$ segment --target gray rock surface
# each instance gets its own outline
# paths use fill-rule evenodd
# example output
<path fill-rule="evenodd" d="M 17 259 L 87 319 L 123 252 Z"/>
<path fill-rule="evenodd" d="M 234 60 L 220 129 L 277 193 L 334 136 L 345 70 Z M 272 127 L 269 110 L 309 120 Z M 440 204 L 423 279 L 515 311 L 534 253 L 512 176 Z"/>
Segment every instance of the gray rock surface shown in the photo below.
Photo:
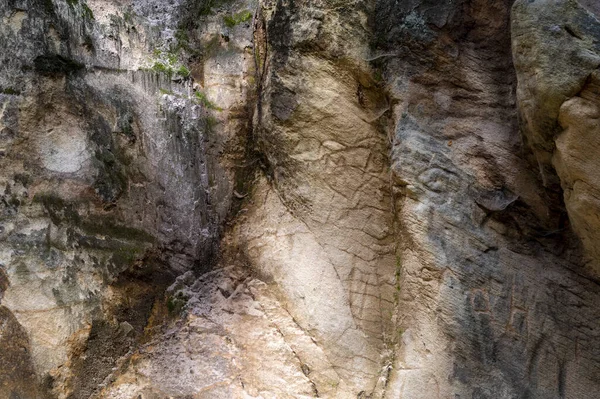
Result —
<path fill-rule="evenodd" d="M 177 27 L 187 4 L 174 3 L 162 11 L 147 2 L 127 4 L 116 1 L 46 1 L 0 2 L 0 41 L 2 45 L 0 87 L 0 157 L 2 206 L 0 264 L 8 282 L 2 290 L 2 304 L 25 330 L 36 375 L 47 395 L 61 397 L 88 397 L 114 366 L 115 360 L 127 353 L 143 335 L 155 301 L 163 302 L 163 291 L 178 274 L 207 267 L 215 255 L 220 232 L 230 206 L 236 171 L 233 165 L 241 155 L 235 136 L 246 129 L 245 98 L 248 88 L 244 76 L 247 40 L 214 43 L 208 52 L 206 39 L 194 37 L 193 47 L 186 29 Z M 133 337 L 112 337 L 124 321 L 134 327 Z M 229 90 L 233 84 L 237 92 L 224 104 L 217 103 L 220 92 Z M 235 35 L 248 36 L 249 27 L 237 27 Z M 206 24 L 219 17 L 202 16 L 196 23 Z M 220 69 L 201 72 L 211 62 L 220 64 Z M 205 81 L 195 85 L 190 75 L 201 74 Z M 236 70 L 234 75 L 226 75 L 227 68 Z M 11 395 L 11 391 L 1 391 L 0 396 Z M 192 35 L 199 27 L 189 27 Z M 221 155 L 227 146 L 227 159 Z"/>
<path fill-rule="evenodd" d="M 546 185 L 551 187 L 559 177 L 572 228 L 581 239 L 587 254 L 587 268 L 596 276 L 600 273 L 597 225 L 597 215 L 599 208 L 597 200 L 596 157 L 591 154 L 598 145 L 594 135 L 597 117 L 594 111 L 597 107 L 597 78 L 600 59 L 600 13 L 597 6 L 590 2 L 560 1 L 559 2 L 517 3 L 513 11 L 514 53 L 519 79 L 519 108 L 524 124 L 524 133 L 531 142 L 543 174 L 552 173 Z"/>
<path fill-rule="evenodd" d="M 317 0 L 0 0 L 0 343 L 0 397 L 13 399 L 312 398 L 593 399 L 600 388 L 600 174 L 600 103 L 600 8 L 594 0 L 379 0 L 375 1 Z"/>

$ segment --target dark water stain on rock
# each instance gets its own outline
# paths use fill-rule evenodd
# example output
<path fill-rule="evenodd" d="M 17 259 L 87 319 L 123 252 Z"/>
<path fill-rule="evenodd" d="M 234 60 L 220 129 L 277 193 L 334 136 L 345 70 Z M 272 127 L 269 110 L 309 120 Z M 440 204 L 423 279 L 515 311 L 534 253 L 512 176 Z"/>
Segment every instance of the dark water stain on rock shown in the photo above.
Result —
<path fill-rule="evenodd" d="M 26 332 L 18 322 L 12 313 L 5 306 L 0 306 L 0 397 L 5 398 L 38 398 L 37 385 L 37 381 L 30 353 L 30 347 Z"/>
<path fill-rule="evenodd" d="M 84 68 L 84 65 L 74 60 L 62 56 L 62 55 L 55 54 L 53 55 L 45 55 L 36 57 L 34 61 L 34 66 L 36 71 L 45 76 L 58 76 L 71 74 Z"/>

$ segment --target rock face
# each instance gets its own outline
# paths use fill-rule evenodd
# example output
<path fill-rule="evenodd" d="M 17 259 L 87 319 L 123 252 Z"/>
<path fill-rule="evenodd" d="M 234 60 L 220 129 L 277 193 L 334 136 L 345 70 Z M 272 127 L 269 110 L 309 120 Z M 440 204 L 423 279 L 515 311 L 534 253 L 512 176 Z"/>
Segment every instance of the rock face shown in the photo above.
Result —
<path fill-rule="evenodd" d="M 24 329 L 21 344 L 28 355 L 14 360 L 24 365 L 21 373 L 31 373 L 31 361 L 41 385 L 39 396 L 88 397 L 111 371 L 116 360 L 128 352 L 143 333 L 155 302 L 164 303 L 163 292 L 176 276 L 191 269 L 203 269 L 214 256 L 220 231 L 231 202 L 239 146 L 231 137 L 245 130 L 249 119 L 244 116 L 247 88 L 244 78 L 249 26 L 236 28 L 239 40 L 229 44 L 216 41 L 207 49 L 209 39 L 187 37 L 187 25 L 177 29 L 175 17 L 186 10 L 187 4 L 172 5 L 160 10 L 144 1 L 139 3 L 58 1 L 0 2 L 3 74 L 0 78 L 0 135 L 2 182 L 2 219 L 0 251 L 3 314 L 10 329 Z M 218 104 L 220 92 L 235 91 L 226 104 Z M 128 336 L 121 333 L 125 322 L 134 329 Z M 13 375 L 6 390 L 0 396 L 10 397 Z M 201 73 L 210 62 L 220 67 Z M 192 75 L 198 75 L 199 85 L 192 86 Z M 228 145 L 227 159 L 220 154 Z M 36 397 L 15 391 L 14 395 Z"/>
<path fill-rule="evenodd" d="M 430 7 L 382 6 L 379 15 L 387 21 L 376 36 L 383 54 L 397 52 L 384 66 L 384 75 L 393 80 L 390 88 L 396 121 L 392 154 L 400 232 L 402 271 L 400 278 L 401 345 L 388 390 L 394 395 L 415 398 L 436 397 L 593 397 L 597 366 L 593 353 L 598 353 L 598 328 L 593 320 L 597 318 L 598 289 L 595 283 L 585 277 L 576 240 L 566 220 L 559 195 L 544 186 L 535 163 L 529 161 L 529 146 L 523 146 L 517 125 L 517 109 L 522 115 L 527 104 L 514 95 L 524 91 L 524 83 L 515 79 L 511 56 L 511 33 L 514 53 L 518 53 L 518 20 L 523 8 L 538 6 L 538 2 L 519 2 L 512 7 L 512 33 L 509 29 L 510 2 L 463 2 L 459 9 L 452 4 Z M 535 58 L 535 47 L 525 54 Z M 516 62 L 518 77 L 523 72 Z M 566 15 L 554 12 L 555 19 Z M 406 70 L 406 77 L 397 72 Z"/>
<path fill-rule="evenodd" d="M 595 398 L 600 387 L 600 193 L 600 88 L 600 7 L 590 0 L 480 1 L 201 0 L 0 0 L 0 157 L 0 397 L 14 398 L 411 398 Z"/>
<path fill-rule="evenodd" d="M 596 276 L 600 273 L 598 239 L 596 230 L 598 205 L 595 198 L 598 188 L 595 169 L 596 159 L 590 154 L 598 144 L 594 134 L 598 128 L 594 122 L 597 105 L 597 69 L 600 65 L 600 30 L 598 5 L 589 3 L 566 2 L 540 2 L 533 5 L 516 4 L 513 19 L 514 41 L 514 52 L 520 84 L 518 93 L 525 134 L 532 144 L 541 170 L 545 175 L 547 169 L 556 170 L 555 176 L 545 180 L 547 186 L 551 187 L 559 177 L 564 196 L 564 201 L 573 229 L 581 239 L 588 256 L 587 267 Z"/>
<path fill-rule="evenodd" d="M 287 308 L 303 329 L 310 331 L 323 348 L 339 377 L 356 396 L 361 390 L 371 393 L 376 387 L 382 367 L 388 362 L 395 334 L 393 325 L 396 258 L 386 134 L 378 118 L 390 107 L 386 98 L 373 79 L 368 62 L 368 9 L 362 5 L 340 7 L 325 2 L 319 8 L 279 3 L 260 9 L 258 34 L 265 33 L 268 52 L 258 54 L 263 61 L 262 82 L 254 133 L 258 152 L 262 155 L 268 179 L 258 179 L 247 215 L 239 227 L 240 242 L 255 268 L 276 282 L 285 295 Z"/>

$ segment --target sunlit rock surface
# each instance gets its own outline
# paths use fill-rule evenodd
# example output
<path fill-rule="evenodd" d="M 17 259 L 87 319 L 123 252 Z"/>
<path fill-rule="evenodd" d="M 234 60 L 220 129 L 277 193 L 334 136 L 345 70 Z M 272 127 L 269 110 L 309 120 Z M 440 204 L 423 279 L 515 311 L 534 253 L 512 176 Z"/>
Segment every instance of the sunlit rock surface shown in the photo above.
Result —
<path fill-rule="evenodd" d="M 600 223 L 599 126 L 600 6 L 592 0 L 401 0 L 348 1 L 344 0 L 0 0 L 0 398 L 20 399 L 307 398 L 397 398 L 420 399 L 596 398 L 600 385 Z"/>

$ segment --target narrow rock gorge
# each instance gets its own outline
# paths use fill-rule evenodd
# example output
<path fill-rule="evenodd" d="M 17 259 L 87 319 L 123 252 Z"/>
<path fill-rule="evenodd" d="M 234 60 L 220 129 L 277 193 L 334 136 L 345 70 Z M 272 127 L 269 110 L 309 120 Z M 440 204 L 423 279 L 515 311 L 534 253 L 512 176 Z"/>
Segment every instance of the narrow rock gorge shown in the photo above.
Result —
<path fill-rule="evenodd" d="M 600 4 L 589 0 L 0 0 L 0 399 L 199 399 L 203 398 L 478 399 L 595 399 L 600 391 Z"/>

